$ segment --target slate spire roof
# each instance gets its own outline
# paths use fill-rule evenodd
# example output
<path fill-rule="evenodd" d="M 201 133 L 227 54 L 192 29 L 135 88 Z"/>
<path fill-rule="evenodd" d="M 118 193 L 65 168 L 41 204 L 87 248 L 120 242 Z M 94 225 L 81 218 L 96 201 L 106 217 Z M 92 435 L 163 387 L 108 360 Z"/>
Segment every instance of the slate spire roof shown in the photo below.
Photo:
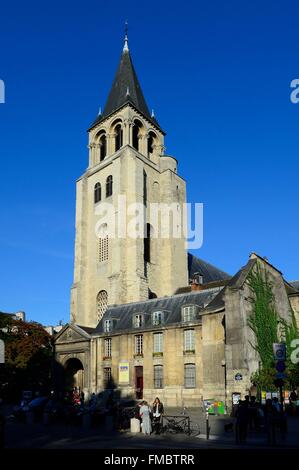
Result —
<path fill-rule="evenodd" d="M 145 117 L 163 132 L 154 116 L 152 116 L 147 105 L 136 73 L 133 64 L 128 45 L 128 38 L 126 33 L 125 38 L 124 45 L 120 61 L 107 101 L 103 111 L 97 118 L 92 125 L 91 128 L 100 122 L 126 104 L 130 103 L 132 105 Z"/>

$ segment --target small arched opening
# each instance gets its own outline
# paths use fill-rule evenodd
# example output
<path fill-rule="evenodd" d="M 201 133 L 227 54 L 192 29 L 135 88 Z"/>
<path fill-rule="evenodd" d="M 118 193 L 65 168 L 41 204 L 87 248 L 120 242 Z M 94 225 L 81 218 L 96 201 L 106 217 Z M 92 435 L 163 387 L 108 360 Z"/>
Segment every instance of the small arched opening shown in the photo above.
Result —
<path fill-rule="evenodd" d="M 135 149 L 140 152 L 141 149 L 140 148 L 139 142 L 140 138 L 140 131 L 143 127 L 143 124 L 137 119 L 134 120 L 133 131 L 132 140 L 132 144 Z"/>
<path fill-rule="evenodd" d="M 149 299 L 153 299 L 157 298 L 157 296 L 155 292 L 152 292 L 149 288 L 148 293 L 148 297 Z"/>
<path fill-rule="evenodd" d="M 96 183 L 94 187 L 94 202 L 95 204 L 101 201 L 101 185 L 100 183 Z"/>
<path fill-rule="evenodd" d="M 108 300 L 108 296 L 107 291 L 103 290 L 102 290 L 98 293 L 97 298 L 97 317 L 99 322 L 102 318 L 104 314 L 107 309 Z"/>
<path fill-rule="evenodd" d="M 123 145 L 123 132 L 121 124 L 120 123 L 116 125 L 115 130 L 115 151 L 118 151 Z"/>
<path fill-rule="evenodd" d="M 106 198 L 112 196 L 113 192 L 113 179 L 112 175 L 109 175 L 106 180 Z"/>
<path fill-rule="evenodd" d="M 107 142 L 106 135 L 104 132 L 100 137 L 99 141 L 100 153 L 100 161 L 103 161 L 105 158 L 107 154 Z"/>
<path fill-rule="evenodd" d="M 148 135 L 147 144 L 147 151 L 148 159 L 149 157 L 150 159 L 154 152 L 154 148 L 157 136 L 156 135 L 153 131 L 150 131 Z"/>
<path fill-rule="evenodd" d="M 81 392 L 82 391 L 84 387 L 84 368 L 82 362 L 77 358 L 71 358 L 66 361 L 65 366 L 65 385 L 67 390 L 71 390 L 75 387 L 79 388 Z"/>
<path fill-rule="evenodd" d="M 144 274 L 147 278 L 148 272 L 148 264 L 151 263 L 152 259 L 152 244 L 153 232 L 153 228 L 148 222 L 145 227 L 144 242 Z"/>

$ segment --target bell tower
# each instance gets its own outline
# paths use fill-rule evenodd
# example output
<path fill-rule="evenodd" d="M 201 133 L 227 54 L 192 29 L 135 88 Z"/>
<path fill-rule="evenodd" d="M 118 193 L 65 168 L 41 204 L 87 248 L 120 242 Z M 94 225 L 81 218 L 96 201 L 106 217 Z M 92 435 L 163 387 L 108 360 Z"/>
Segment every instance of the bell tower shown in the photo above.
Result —
<path fill-rule="evenodd" d="M 168 205 L 172 211 L 179 211 L 186 200 L 186 192 L 185 181 L 177 174 L 177 159 L 164 154 L 164 133 L 153 113 L 150 113 L 142 92 L 132 61 L 128 45 L 128 38 L 126 33 L 120 62 L 104 110 L 100 112 L 88 131 L 89 137 L 89 165 L 84 174 L 78 179 L 76 189 L 76 228 L 74 281 L 71 292 L 71 321 L 83 326 L 95 327 L 108 305 L 129 303 L 153 298 L 172 295 L 178 287 L 187 284 L 187 256 L 184 237 L 164 234 L 152 222 L 151 213 L 152 207 L 162 204 L 166 213 L 159 212 L 158 219 L 159 223 L 166 217 Z M 136 207 L 143 207 L 143 228 L 135 221 Z M 111 228 L 111 217 L 106 223 L 101 216 L 108 210 L 114 221 L 114 232 Z M 140 236 L 129 236 L 133 226 L 138 228 Z"/>

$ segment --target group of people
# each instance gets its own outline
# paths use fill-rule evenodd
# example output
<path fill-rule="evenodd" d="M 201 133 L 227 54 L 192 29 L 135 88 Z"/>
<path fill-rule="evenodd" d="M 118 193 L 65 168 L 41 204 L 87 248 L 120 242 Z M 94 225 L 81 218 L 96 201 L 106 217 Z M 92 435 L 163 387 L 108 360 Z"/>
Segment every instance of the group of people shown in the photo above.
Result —
<path fill-rule="evenodd" d="M 248 430 L 252 430 L 259 431 L 264 430 L 266 431 L 269 444 L 275 444 L 277 431 L 280 432 L 282 439 L 284 439 L 287 429 L 286 415 L 276 396 L 272 399 L 267 399 L 265 405 L 258 402 L 254 396 L 246 396 L 244 400 L 240 401 L 235 413 L 236 419 L 236 437 L 237 443 L 245 443 L 247 438 Z"/>
<path fill-rule="evenodd" d="M 136 417 L 140 420 L 141 424 L 141 428 L 142 432 L 146 435 L 150 435 L 152 432 L 156 434 L 160 434 L 161 429 L 162 417 L 164 412 L 164 408 L 162 403 L 158 397 L 156 397 L 151 408 L 146 400 L 142 401 L 138 406 L 137 415 Z"/>

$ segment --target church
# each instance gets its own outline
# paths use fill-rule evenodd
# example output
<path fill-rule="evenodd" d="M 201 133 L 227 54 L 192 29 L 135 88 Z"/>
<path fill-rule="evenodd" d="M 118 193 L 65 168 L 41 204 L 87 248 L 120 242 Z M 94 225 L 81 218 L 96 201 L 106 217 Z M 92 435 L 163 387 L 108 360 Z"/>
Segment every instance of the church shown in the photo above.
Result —
<path fill-rule="evenodd" d="M 89 167 L 77 181 L 76 192 L 76 225 L 74 279 L 71 291 L 70 322 L 55 337 L 55 357 L 69 379 L 83 390 L 86 396 L 106 390 L 117 390 L 120 397 L 151 400 L 158 395 L 166 406 L 200 406 L 204 400 L 220 400 L 230 409 L 233 393 L 248 394 L 251 386 L 250 376 L 259 368 L 259 359 L 251 344 L 255 339 L 247 324 L 251 309 L 249 288 L 246 281 L 249 274 L 257 266 L 267 272 L 272 284 L 275 303 L 282 317 L 286 319 L 291 318 L 292 307 L 298 323 L 299 319 L 299 282 L 286 282 L 280 271 L 270 264 L 268 260 L 252 252 L 244 267 L 232 276 L 187 252 L 185 239 L 172 233 L 167 237 L 156 231 L 150 220 L 150 208 L 157 203 L 179 208 L 186 203 L 186 183 L 180 175 L 176 158 L 165 153 L 164 139 L 165 133 L 148 107 L 133 65 L 126 34 L 119 65 L 105 106 L 89 129 Z M 138 237 L 124 236 L 119 227 L 121 212 L 128 212 L 137 205 L 143 207 L 143 235 Z M 111 229 L 110 219 L 102 216 L 107 211 L 113 214 L 114 233 Z"/>

